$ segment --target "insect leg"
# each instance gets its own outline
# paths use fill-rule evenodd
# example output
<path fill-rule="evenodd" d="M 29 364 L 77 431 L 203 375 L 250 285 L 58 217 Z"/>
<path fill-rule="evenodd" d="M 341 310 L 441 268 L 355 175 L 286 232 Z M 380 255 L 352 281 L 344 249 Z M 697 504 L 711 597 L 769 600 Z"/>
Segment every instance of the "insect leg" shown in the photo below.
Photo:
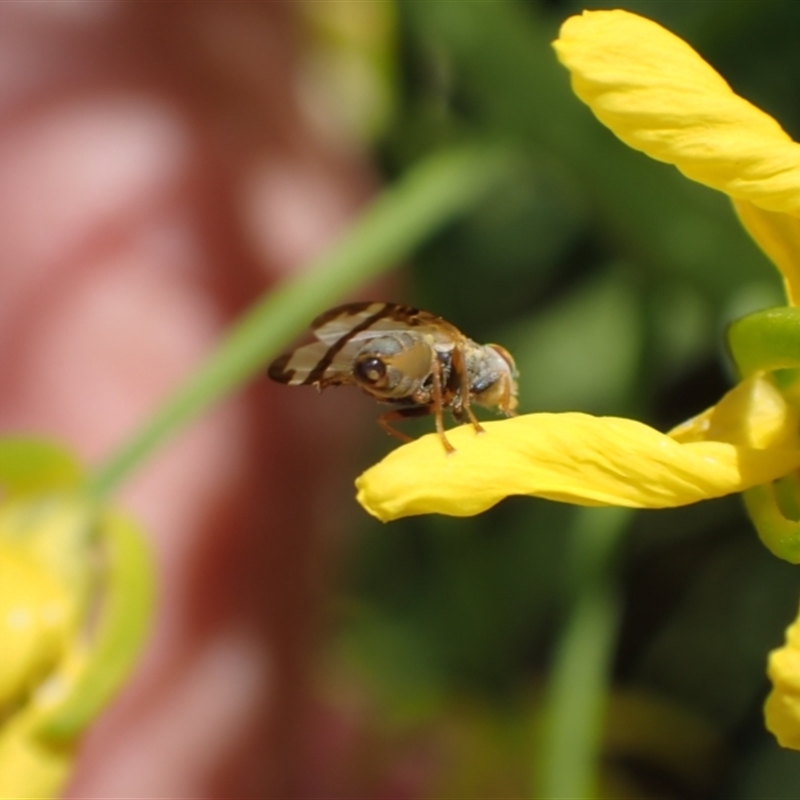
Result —
<path fill-rule="evenodd" d="M 445 449 L 448 454 L 455 452 L 455 448 L 450 443 L 445 434 L 444 430 L 442 408 L 442 369 L 441 364 L 438 359 L 434 359 L 432 375 L 433 383 L 433 411 L 435 418 L 436 428 Z"/>
<path fill-rule="evenodd" d="M 397 421 L 410 418 L 425 416 L 432 413 L 432 407 L 425 405 L 399 409 L 391 411 L 381 415 L 377 418 L 377 422 L 386 432 L 404 442 L 412 442 L 413 438 L 391 426 L 388 422 Z"/>
<path fill-rule="evenodd" d="M 477 433 L 484 433 L 485 429 L 480 424 L 470 407 L 470 392 L 469 377 L 465 359 L 461 348 L 456 346 L 455 350 L 460 364 L 460 378 L 461 384 L 460 388 L 461 398 L 461 407 L 463 412 L 465 412 Z"/>

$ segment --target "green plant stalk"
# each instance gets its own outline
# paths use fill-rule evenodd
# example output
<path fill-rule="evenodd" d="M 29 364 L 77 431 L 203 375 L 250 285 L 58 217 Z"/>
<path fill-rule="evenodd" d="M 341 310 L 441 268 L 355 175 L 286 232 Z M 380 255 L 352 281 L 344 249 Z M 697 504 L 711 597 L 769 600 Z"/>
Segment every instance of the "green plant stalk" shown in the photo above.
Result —
<path fill-rule="evenodd" d="M 611 662 L 615 646 L 621 609 L 615 565 L 620 540 L 633 512 L 620 508 L 598 509 L 579 509 L 572 534 L 575 585 L 573 603 L 560 641 L 557 647 L 545 703 L 540 754 L 534 765 L 534 796 L 541 798 L 580 798 L 584 800 L 597 796 L 598 765 Z"/>
<path fill-rule="evenodd" d="M 448 150 L 430 157 L 413 168 L 394 185 L 385 189 L 327 253 L 296 276 L 277 287 L 245 313 L 199 369 L 126 443 L 95 471 L 87 489 L 97 501 L 107 497 L 168 439 L 221 398 L 243 384 L 304 329 L 315 315 L 408 255 L 434 232 L 472 207 L 491 187 L 510 174 L 514 160 L 505 149 L 472 146 Z"/>

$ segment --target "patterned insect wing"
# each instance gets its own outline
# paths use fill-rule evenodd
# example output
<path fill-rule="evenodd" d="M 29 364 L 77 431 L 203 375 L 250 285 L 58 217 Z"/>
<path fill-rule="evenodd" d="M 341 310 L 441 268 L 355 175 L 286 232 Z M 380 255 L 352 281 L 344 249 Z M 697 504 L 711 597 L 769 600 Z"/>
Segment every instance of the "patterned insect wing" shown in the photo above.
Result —
<path fill-rule="evenodd" d="M 403 305 L 381 302 L 363 302 L 343 305 L 326 311 L 312 322 L 312 331 L 317 340 L 287 353 L 275 360 L 269 368 L 269 376 L 276 381 L 293 385 L 318 385 L 322 387 L 338 384 L 353 383 L 352 374 L 353 360 L 366 341 L 389 333 L 415 331 L 430 338 L 438 351 L 445 352 L 451 350 L 462 336 L 456 328 L 437 316 Z"/>

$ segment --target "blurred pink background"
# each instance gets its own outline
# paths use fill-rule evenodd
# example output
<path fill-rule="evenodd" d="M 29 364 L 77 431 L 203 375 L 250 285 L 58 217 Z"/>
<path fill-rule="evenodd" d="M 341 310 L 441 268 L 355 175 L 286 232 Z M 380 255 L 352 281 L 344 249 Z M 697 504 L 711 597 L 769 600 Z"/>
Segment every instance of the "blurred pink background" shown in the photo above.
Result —
<path fill-rule="evenodd" d="M 3 379 L 0 419 L 4 431 L 42 434 L 62 440 L 93 465 L 110 453 L 202 360 L 237 314 L 274 283 L 322 252 L 368 197 L 375 181 L 358 147 L 303 116 L 298 98 L 297 65 L 304 41 L 291 3 L 29 2 L 0 5 L 0 357 Z M 336 538 L 355 514 L 348 450 L 357 429 L 345 404 L 316 405 L 313 393 L 291 392 L 260 379 L 175 440 L 127 487 L 120 501 L 148 527 L 159 566 L 160 595 L 155 630 L 136 678 L 88 737 L 68 797 L 293 797 L 343 790 L 340 758 L 356 723 L 327 713 L 308 689 L 317 638 L 319 601 L 335 574 Z"/>

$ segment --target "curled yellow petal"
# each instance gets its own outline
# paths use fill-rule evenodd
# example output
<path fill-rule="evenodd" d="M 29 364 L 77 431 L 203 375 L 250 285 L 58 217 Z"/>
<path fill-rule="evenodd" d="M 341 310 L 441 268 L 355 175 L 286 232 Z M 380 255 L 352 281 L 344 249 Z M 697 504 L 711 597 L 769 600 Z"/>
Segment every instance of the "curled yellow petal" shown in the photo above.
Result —
<path fill-rule="evenodd" d="M 0 661 L 0 706 L 17 702 L 42 680 L 64 654 L 75 631 L 77 620 L 77 606 L 74 596 L 65 585 L 28 554 L 17 548 L 0 545 L 0 638 L 2 657 Z"/>
<path fill-rule="evenodd" d="M 426 513 L 468 516 L 482 512 L 509 495 L 530 495 L 577 504 L 656 508 L 679 506 L 740 491 L 775 479 L 800 466 L 800 450 L 791 448 L 763 450 L 716 441 L 680 442 L 641 423 L 621 418 L 592 416 L 579 413 L 539 413 L 484 424 L 486 434 L 476 434 L 471 426 L 462 426 L 447 433 L 457 452 L 447 456 L 437 435 L 428 435 L 395 450 L 357 479 L 358 500 L 369 513 L 384 521 Z"/>
<path fill-rule="evenodd" d="M 787 629 L 785 645 L 771 652 L 768 664 L 768 674 L 774 688 L 766 701 L 765 708 L 766 726 L 783 747 L 800 750 L 800 618 Z"/>
<path fill-rule="evenodd" d="M 53 747 L 38 734 L 37 727 L 40 721 L 28 708 L 4 723 L 0 731 L 0 798 L 13 798 L 17 800 L 45 800 L 59 797 L 74 762 L 77 743 L 65 744 L 59 747 Z"/>
<path fill-rule="evenodd" d="M 800 304 L 800 219 L 785 214 L 768 211 L 747 201 L 735 200 L 734 205 L 740 221 L 753 239 L 778 268 L 782 275 L 789 304 L 793 306 Z"/>
<path fill-rule="evenodd" d="M 79 739 L 52 741 L 43 725 L 47 719 L 69 696 L 85 666 L 86 650 L 78 646 L 68 653 L 56 670 L 31 692 L 24 703 L 0 726 L 0 798 L 14 798 L 18 800 L 42 800 L 59 797 L 75 760 Z"/>
<path fill-rule="evenodd" d="M 674 164 L 689 178 L 768 210 L 800 215 L 800 148 L 773 118 L 733 92 L 725 80 L 684 41 L 652 21 L 622 10 L 585 12 L 566 21 L 554 46 L 561 62 L 572 74 L 572 88 L 606 126 L 628 145 L 660 161 Z"/>
<path fill-rule="evenodd" d="M 685 428 L 699 423 L 704 435 L 698 436 L 694 440 L 710 440 L 751 447 L 755 449 L 792 448 L 796 442 L 799 422 L 797 409 L 789 403 L 775 384 L 771 375 L 757 373 L 740 382 L 725 394 L 715 406 L 669 433 L 671 437 L 683 442 L 690 441 Z"/>

